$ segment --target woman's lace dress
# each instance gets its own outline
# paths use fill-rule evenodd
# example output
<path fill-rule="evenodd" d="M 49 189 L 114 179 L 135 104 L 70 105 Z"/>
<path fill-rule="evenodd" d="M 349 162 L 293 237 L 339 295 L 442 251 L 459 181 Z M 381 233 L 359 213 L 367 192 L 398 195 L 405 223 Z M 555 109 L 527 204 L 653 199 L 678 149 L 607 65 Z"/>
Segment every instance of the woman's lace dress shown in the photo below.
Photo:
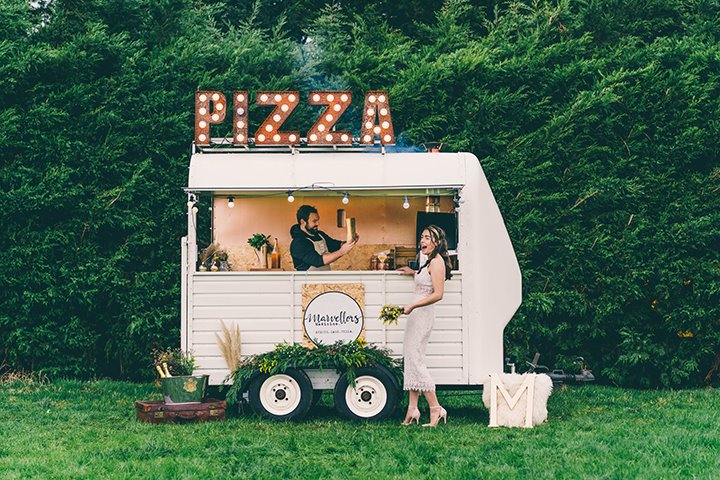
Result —
<path fill-rule="evenodd" d="M 404 358 L 404 390 L 435 391 L 435 385 L 425 363 L 425 354 L 435 317 L 434 304 L 416 308 L 409 314 L 404 334 L 403 352 Z M 413 301 L 414 302 L 427 296 L 433 292 L 431 277 L 428 270 L 429 264 L 414 276 L 415 287 Z M 427 260 L 426 255 L 421 255 L 420 266 L 424 265 Z"/>

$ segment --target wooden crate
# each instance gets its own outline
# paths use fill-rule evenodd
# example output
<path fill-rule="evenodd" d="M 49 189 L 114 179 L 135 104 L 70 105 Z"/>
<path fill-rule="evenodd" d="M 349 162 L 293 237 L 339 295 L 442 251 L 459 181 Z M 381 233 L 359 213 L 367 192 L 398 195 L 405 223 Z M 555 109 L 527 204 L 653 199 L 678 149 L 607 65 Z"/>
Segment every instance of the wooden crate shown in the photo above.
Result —
<path fill-rule="evenodd" d="M 417 249 L 414 247 L 399 246 L 395 246 L 394 251 L 394 265 L 396 269 L 403 266 L 408 266 L 408 262 L 411 260 L 415 260 L 417 255 Z"/>
<path fill-rule="evenodd" d="M 188 423 L 204 421 L 212 421 L 225 420 L 226 404 L 225 400 L 220 400 L 209 398 L 202 403 L 186 404 L 168 404 L 162 401 L 135 401 L 137 420 L 153 424 L 166 423 Z"/>

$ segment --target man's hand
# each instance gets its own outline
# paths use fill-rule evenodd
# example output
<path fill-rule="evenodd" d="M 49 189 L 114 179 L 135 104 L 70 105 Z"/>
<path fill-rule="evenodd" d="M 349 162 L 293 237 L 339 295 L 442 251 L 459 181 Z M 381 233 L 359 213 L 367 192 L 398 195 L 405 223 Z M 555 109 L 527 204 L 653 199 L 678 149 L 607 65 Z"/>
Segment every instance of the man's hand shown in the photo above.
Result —
<path fill-rule="evenodd" d="M 341 245 L 339 251 L 343 256 L 350 252 L 354 247 L 356 245 L 356 241 L 352 241 L 354 242 L 347 242 Z"/>

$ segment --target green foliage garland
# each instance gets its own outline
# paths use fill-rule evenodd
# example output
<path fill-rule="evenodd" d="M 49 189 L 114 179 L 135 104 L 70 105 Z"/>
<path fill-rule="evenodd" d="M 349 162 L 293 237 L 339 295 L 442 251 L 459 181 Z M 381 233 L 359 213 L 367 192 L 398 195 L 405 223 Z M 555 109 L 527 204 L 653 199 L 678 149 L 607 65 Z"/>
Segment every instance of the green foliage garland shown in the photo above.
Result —
<path fill-rule="evenodd" d="M 234 402 L 246 386 L 246 382 L 257 373 L 272 375 L 284 372 L 288 368 L 319 369 L 334 369 L 339 373 L 345 373 L 351 385 L 356 377 L 356 369 L 369 366 L 385 366 L 397 379 L 402 386 L 402 360 L 393 359 L 390 355 L 388 350 L 368 343 L 361 339 L 346 343 L 337 343 L 330 345 L 320 345 L 314 348 L 307 347 L 300 344 L 290 344 L 286 343 L 278 344 L 272 351 L 247 357 L 241 363 L 240 367 L 227 378 L 233 382 L 227 393 L 227 402 Z"/>

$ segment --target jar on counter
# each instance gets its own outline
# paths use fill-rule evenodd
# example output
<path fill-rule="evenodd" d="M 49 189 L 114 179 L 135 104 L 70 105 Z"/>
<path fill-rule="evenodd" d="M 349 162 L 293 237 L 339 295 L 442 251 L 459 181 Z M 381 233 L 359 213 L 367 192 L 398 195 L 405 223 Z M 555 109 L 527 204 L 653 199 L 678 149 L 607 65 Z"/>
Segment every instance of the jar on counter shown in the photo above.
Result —
<path fill-rule="evenodd" d="M 370 270 L 378 270 L 379 263 L 378 259 L 376 255 L 372 255 L 370 261 Z"/>

